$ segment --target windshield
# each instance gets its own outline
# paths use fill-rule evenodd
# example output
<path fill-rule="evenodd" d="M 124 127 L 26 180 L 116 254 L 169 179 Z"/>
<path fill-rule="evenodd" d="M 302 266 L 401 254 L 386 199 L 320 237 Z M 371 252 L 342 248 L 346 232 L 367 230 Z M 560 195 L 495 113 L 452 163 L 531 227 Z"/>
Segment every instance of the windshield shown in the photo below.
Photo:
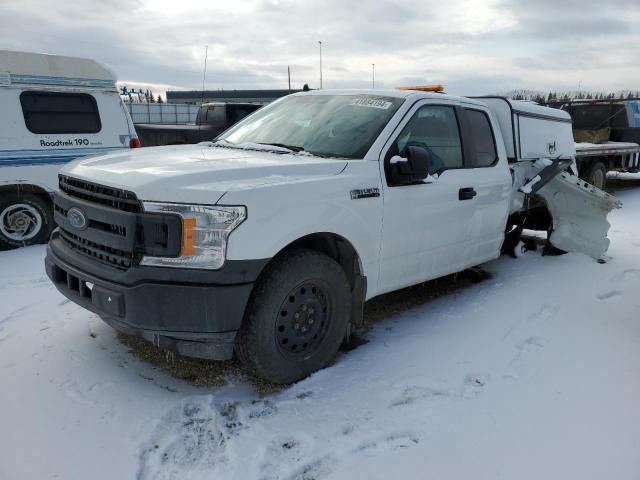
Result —
<path fill-rule="evenodd" d="M 404 98 L 398 98 L 362 94 L 364 95 L 314 95 L 290 96 L 262 109 L 233 127 L 218 138 L 227 144 L 254 144 L 273 145 L 290 149 L 297 152 L 302 151 L 319 156 L 349 158 L 363 158 L 381 131 L 403 102 Z"/>

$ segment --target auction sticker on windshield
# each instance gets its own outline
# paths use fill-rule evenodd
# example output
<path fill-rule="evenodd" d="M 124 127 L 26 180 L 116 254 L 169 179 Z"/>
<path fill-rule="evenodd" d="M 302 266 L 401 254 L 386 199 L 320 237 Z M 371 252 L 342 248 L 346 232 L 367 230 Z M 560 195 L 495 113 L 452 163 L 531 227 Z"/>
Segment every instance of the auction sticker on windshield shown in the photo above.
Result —
<path fill-rule="evenodd" d="M 366 107 L 373 108 L 385 109 L 386 110 L 390 108 L 393 102 L 386 101 L 378 98 L 372 98 L 363 97 L 355 99 L 351 102 L 351 105 Z"/>

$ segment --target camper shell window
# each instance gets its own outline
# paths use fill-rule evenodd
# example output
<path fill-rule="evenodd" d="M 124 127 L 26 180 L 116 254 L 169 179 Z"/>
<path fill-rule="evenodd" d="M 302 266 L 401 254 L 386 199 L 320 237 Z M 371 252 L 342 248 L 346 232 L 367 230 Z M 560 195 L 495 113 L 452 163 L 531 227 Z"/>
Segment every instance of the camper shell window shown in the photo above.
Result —
<path fill-rule="evenodd" d="M 96 100 L 92 95 L 83 93 L 72 93 L 25 91 L 19 96 L 26 126 L 34 134 L 77 134 L 98 133 L 101 129 L 101 123 Z"/>

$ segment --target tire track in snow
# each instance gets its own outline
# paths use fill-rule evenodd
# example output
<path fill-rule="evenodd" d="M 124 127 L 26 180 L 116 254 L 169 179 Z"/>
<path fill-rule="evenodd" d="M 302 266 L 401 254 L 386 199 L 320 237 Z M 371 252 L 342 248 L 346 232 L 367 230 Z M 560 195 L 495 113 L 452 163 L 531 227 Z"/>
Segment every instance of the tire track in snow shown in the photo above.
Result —
<path fill-rule="evenodd" d="M 419 444 L 419 438 L 414 432 L 406 432 L 402 433 L 395 433 L 387 435 L 375 440 L 366 441 L 358 445 L 351 453 L 354 454 L 363 454 L 367 456 L 371 456 L 379 453 L 381 449 L 389 449 L 394 450 L 402 448 L 409 448 Z"/>
<path fill-rule="evenodd" d="M 229 461 L 228 448 L 230 442 L 243 432 L 250 428 L 250 423 L 274 414 L 278 411 L 274 403 L 268 400 L 254 400 L 245 405 L 236 402 L 218 403 L 213 395 L 188 397 L 162 417 L 153 431 L 149 440 L 143 445 L 139 460 L 137 480 L 187 478 L 201 474 L 209 476 L 223 472 Z"/>
<path fill-rule="evenodd" d="M 0 318 L 0 325 L 1 325 L 17 318 L 20 317 L 20 314 L 35 305 L 26 305 L 21 307 L 10 312 L 9 314 L 2 318 Z"/>
<path fill-rule="evenodd" d="M 240 471 L 249 470 L 248 478 L 260 480 L 321 480 L 333 474 L 340 466 L 353 460 L 354 455 L 371 456 L 413 447 L 420 443 L 419 435 L 412 431 L 391 429 L 387 432 L 371 432 L 371 428 L 360 434 L 360 429 L 371 417 L 353 418 L 335 435 L 329 433 L 310 436 L 300 432 L 279 436 L 265 445 L 257 458 L 250 458 L 258 452 L 250 452 L 249 458 L 244 451 L 246 442 L 255 445 L 256 439 L 263 436 L 274 430 L 261 422 L 279 413 L 282 417 L 296 412 L 299 405 L 291 402 L 305 402 L 309 395 L 284 399 L 280 402 L 269 400 L 250 400 L 242 402 L 220 403 L 213 394 L 186 398 L 160 418 L 148 439 L 140 448 L 137 480 L 158 480 L 200 478 L 236 478 Z M 283 405 L 290 407 L 292 411 L 280 412 Z"/>
<path fill-rule="evenodd" d="M 559 305 L 552 304 L 550 305 L 544 305 L 526 317 L 517 322 L 503 335 L 502 340 L 504 343 L 513 333 L 526 325 L 537 325 L 552 318 L 561 310 Z"/>

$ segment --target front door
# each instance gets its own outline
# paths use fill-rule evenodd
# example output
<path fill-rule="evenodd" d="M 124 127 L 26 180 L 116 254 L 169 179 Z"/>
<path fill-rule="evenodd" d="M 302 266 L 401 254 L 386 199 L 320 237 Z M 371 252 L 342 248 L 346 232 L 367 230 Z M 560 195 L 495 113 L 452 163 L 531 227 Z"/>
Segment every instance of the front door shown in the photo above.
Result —
<path fill-rule="evenodd" d="M 401 155 L 407 145 L 420 146 L 430 151 L 432 159 L 430 170 L 436 179 L 428 179 L 423 183 L 391 187 L 388 180 L 383 181 L 383 227 L 379 289 L 381 293 L 435 278 L 465 268 L 469 261 L 467 251 L 475 208 L 472 179 L 469 170 L 465 166 L 461 137 L 460 106 L 452 102 L 432 104 L 423 101 L 417 103 L 405 118 L 383 150 L 380 162 L 383 179 L 386 179 L 385 167 L 394 155 Z"/>

